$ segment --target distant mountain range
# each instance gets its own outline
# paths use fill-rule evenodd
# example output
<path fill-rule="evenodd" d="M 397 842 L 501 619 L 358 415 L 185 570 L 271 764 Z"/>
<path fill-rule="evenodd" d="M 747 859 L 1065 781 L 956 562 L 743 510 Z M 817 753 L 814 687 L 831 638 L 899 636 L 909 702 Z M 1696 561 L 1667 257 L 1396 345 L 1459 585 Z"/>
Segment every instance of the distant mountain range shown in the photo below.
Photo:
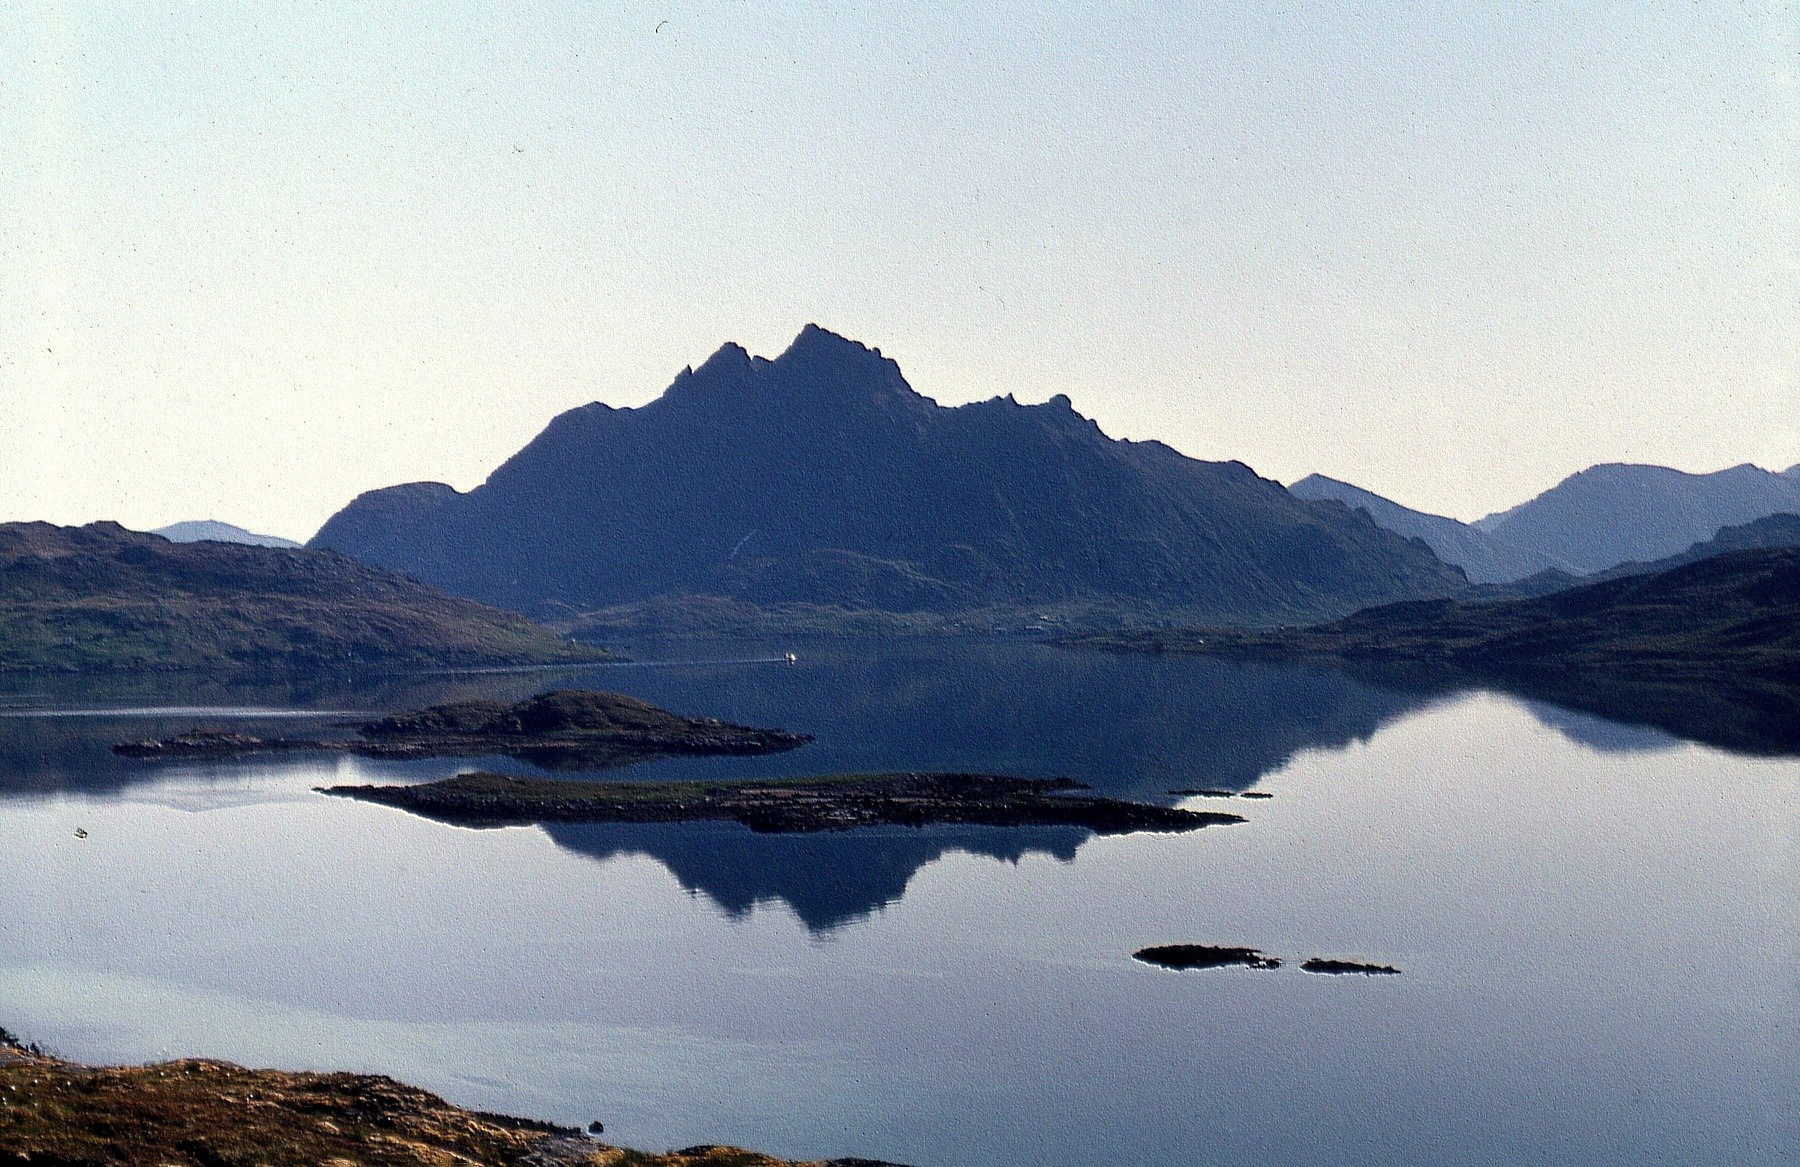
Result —
<path fill-rule="evenodd" d="M 1413 510 L 1359 487 L 1316 474 L 1294 483 L 1289 489 L 1304 498 L 1331 498 L 1367 512 L 1376 523 L 1400 534 L 1425 540 L 1444 561 L 1462 567 L 1474 583 L 1508 583 L 1551 570 L 1575 577 L 1605 571 L 1623 564 L 1653 562 L 1678 554 L 1724 529 L 1783 512 L 1800 512 L 1800 465 L 1779 474 L 1746 464 L 1709 474 L 1696 474 L 1650 465 L 1602 464 L 1580 472 L 1523 504 L 1469 524 Z"/>
<path fill-rule="evenodd" d="M 1320 618 L 1391 600 L 1448 594 L 1466 583 L 1428 549 L 1339 504 L 1303 500 L 1240 464 L 1197 462 L 1160 443 L 1111 440 L 1060 395 L 1039 406 L 1004 398 L 949 409 L 919 394 L 879 351 L 809 325 L 780 357 L 768 361 L 728 344 L 697 369 L 684 370 L 660 398 L 636 410 L 593 404 L 566 412 L 473 492 L 420 482 L 366 493 L 326 523 L 311 544 L 417 577 L 455 593 L 526 612 L 566 614 L 660 598 L 706 595 L 761 605 L 799 604 L 894 611 L 961 611 L 1007 604 L 1110 603 L 1122 610 L 1181 611 L 1208 619 L 1259 622 Z"/>
<path fill-rule="evenodd" d="M 281 548 L 296 548 L 302 546 L 298 542 L 275 536 L 254 533 L 234 525 L 214 520 L 182 521 L 150 532 L 176 543 L 212 541 Z"/>
<path fill-rule="evenodd" d="M 1673 555 L 1727 527 L 1781 512 L 1800 512 L 1800 465 L 1779 473 L 1746 464 L 1707 474 L 1692 474 L 1665 467 L 1628 464 L 1602 464 L 1583 470 L 1527 502 L 1477 521 L 1474 526 L 1483 532 L 1560 561 L 1581 572 L 1600 571 L 1628 561 L 1651 561 Z"/>
<path fill-rule="evenodd" d="M 453 666 L 597 659 L 602 653 L 572 645 L 515 613 L 502 612 L 329 552 L 212 542 L 178 543 L 104 522 L 77 528 L 38 523 L 0 524 L 0 670 L 163 669 L 232 666 Z"/>
<path fill-rule="evenodd" d="M 1464 594 L 1465 599 L 1507 599 L 1530 598 L 1573 587 L 1636 575 L 1652 574 L 1733 551 L 1790 547 L 1800 547 L 1800 514 L 1782 513 L 1766 516 L 1749 523 L 1722 528 L 1712 538 L 1695 543 L 1683 551 L 1648 563 L 1628 562 L 1592 574 L 1576 575 L 1553 569 L 1507 584 L 1481 585 Z"/>
<path fill-rule="evenodd" d="M 1360 487 L 1315 473 L 1292 484 L 1289 491 L 1303 499 L 1331 499 L 1367 513 L 1378 525 L 1407 537 L 1422 539 L 1443 561 L 1462 568 L 1472 583 L 1504 583 L 1549 570 L 1571 570 L 1570 564 L 1455 519 L 1413 510 Z"/>

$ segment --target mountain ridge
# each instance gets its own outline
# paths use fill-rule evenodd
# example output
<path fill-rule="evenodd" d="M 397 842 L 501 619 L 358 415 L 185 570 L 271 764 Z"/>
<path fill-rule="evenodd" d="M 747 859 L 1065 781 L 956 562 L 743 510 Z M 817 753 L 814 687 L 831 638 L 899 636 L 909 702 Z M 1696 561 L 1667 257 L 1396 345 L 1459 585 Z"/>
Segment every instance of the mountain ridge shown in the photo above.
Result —
<path fill-rule="evenodd" d="M 1306 499 L 1333 499 L 1355 509 L 1366 511 L 1377 524 L 1404 536 L 1423 539 L 1443 561 L 1462 567 L 1472 583 L 1507 583 L 1551 569 L 1570 570 L 1569 565 L 1549 555 L 1513 545 L 1505 539 L 1455 519 L 1410 508 L 1350 483 L 1315 473 L 1288 485 L 1291 493 Z"/>
<path fill-rule="evenodd" d="M 1742 524 L 1771 514 L 1800 509 L 1800 465 L 1776 473 L 1747 462 L 1709 473 L 1696 474 L 1668 467 L 1630 463 L 1602 463 L 1572 474 L 1532 499 L 1475 521 L 1473 527 L 1562 561 L 1583 573 L 1602 571 L 1622 563 L 1654 561 L 1679 552 L 1729 526 Z"/>

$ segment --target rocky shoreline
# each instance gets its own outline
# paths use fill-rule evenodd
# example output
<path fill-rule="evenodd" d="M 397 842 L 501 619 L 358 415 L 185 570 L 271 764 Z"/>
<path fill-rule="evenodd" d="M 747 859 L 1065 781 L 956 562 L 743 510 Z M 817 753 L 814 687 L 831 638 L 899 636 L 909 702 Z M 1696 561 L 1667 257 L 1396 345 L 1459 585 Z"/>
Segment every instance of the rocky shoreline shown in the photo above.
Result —
<path fill-rule="evenodd" d="M 214 1167 L 255 1164 L 259 1167 L 317 1167 L 324 1163 L 366 1167 L 900 1167 L 864 1159 L 795 1162 L 728 1146 L 704 1145 L 657 1154 L 607 1145 L 576 1128 L 457 1107 L 435 1095 L 384 1076 L 252 1069 L 210 1059 L 185 1059 L 142 1066 L 96 1067 L 66 1061 L 21 1043 L 0 1029 L 0 1164 L 56 1164 L 68 1167 Z"/>
<path fill-rule="evenodd" d="M 793 779 L 662 782 L 600 782 L 475 773 L 417 785 L 366 785 L 325 787 L 320 792 L 399 807 L 440 821 L 473 826 L 519 825 L 546 822 L 631 823 L 727 820 L 764 832 L 833 831 L 880 825 L 921 826 L 944 824 L 1011 826 L 1073 825 L 1106 834 L 1146 831 L 1177 832 L 1244 821 L 1241 816 L 1164 807 L 1072 793 L 1086 788 L 1068 779 L 1039 780 L 997 775 L 917 773 L 825 776 Z"/>

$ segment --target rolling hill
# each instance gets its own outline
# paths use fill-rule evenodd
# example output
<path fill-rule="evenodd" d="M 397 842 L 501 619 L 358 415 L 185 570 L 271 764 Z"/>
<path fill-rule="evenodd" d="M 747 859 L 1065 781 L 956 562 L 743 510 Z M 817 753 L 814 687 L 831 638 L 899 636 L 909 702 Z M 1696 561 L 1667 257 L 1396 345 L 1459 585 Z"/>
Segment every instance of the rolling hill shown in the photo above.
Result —
<path fill-rule="evenodd" d="M 496 610 L 329 552 L 213 542 L 178 543 L 104 522 L 77 528 L 40 523 L 0 524 L 0 670 L 146 669 L 323 666 L 441 667 L 601 659 L 605 653 L 573 645 L 517 614 Z"/>

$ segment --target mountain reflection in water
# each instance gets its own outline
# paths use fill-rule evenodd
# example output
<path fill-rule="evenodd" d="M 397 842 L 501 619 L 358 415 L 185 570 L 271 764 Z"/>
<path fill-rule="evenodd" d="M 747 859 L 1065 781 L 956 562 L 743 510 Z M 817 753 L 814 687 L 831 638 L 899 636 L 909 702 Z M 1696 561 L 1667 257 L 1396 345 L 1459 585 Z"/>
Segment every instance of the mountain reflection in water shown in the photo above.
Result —
<path fill-rule="evenodd" d="M 562 671 L 487 672 L 370 679 L 312 675 L 244 682 L 176 677 L 15 679 L 0 692 L 0 799 L 72 791 L 123 797 L 134 785 L 180 780 L 184 806 L 203 799 L 208 782 L 306 769 L 306 760 L 263 757 L 171 766 L 118 758 L 107 749 L 113 740 L 171 732 L 210 722 L 294 734 L 293 711 L 316 710 L 320 725 L 356 720 L 360 711 L 403 709 L 478 696 L 513 701 L 554 687 L 614 688 L 681 712 L 817 734 L 817 743 L 789 753 L 749 757 L 674 758 L 596 774 L 595 780 L 794 776 L 835 772 L 962 770 L 1077 779 L 1110 796 L 1173 805 L 1181 788 L 1245 790 L 1304 750 L 1336 750 L 1371 738 L 1383 725 L 1471 688 L 1467 679 L 1414 671 L 1303 669 L 1253 663 L 1073 651 L 1046 644 L 966 641 L 800 644 L 798 664 L 781 659 L 789 645 L 665 645 L 634 648 L 641 663 Z M 1034 852 L 1070 862 L 1088 835 L 1082 829 L 943 827 L 794 835 L 759 834 L 729 823 L 555 825 L 540 828 L 561 847 L 600 862 L 627 855 L 649 856 L 734 918 L 762 903 L 784 903 L 814 933 L 835 930 L 897 900 L 919 870 L 955 850 L 1013 863 Z M 1780 735 L 1781 711 L 1718 687 L 1613 687 L 1602 697 L 1616 721 L 1552 703 L 1543 683 L 1524 687 L 1533 715 L 1570 739 L 1610 752 L 1673 749 L 1682 734 L 1729 747 L 1776 754 L 1800 747 Z M 423 781 L 468 769 L 475 759 L 362 764 L 376 780 Z M 542 773 L 525 761 L 478 759 L 484 768 Z M 1572 686 L 1561 696 L 1591 706 L 1601 698 Z"/>

